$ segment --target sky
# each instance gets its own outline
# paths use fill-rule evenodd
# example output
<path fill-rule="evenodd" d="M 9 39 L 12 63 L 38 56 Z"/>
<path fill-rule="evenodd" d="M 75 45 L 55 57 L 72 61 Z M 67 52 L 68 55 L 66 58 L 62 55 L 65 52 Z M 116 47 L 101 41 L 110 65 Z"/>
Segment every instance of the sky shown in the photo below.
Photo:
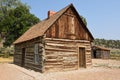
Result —
<path fill-rule="evenodd" d="M 56 12 L 63 8 L 72 3 L 80 15 L 81 15 L 86 18 L 87 22 L 87 26 L 90 31 L 94 37 L 95 38 L 102 38 L 107 39 L 120 40 L 120 0 L 20 0 L 24 3 L 25 3 L 30 6 L 30 12 L 42 20 L 46 18 L 47 18 L 47 13 L 49 10 L 56 11 Z"/>

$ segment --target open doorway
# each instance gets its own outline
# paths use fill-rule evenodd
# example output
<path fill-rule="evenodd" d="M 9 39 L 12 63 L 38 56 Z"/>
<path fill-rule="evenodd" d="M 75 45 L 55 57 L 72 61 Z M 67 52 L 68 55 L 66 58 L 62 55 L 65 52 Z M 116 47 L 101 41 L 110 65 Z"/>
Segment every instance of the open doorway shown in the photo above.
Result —
<path fill-rule="evenodd" d="M 96 50 L 93 50 L 93 58 L 97 58 L 96 54 Z"/>
<path fill-rule="evenodd" d="M 83 47 L 79 47 L 79 67 L 81 68 L 85 68 L 86 66 L 85 53 L 85 48 Z"/>
<path fill-rule="evenodd" d="M 24 67 L 25 63 L 25 48 L 22 48 L 22 57 L 21 66 Z"/>

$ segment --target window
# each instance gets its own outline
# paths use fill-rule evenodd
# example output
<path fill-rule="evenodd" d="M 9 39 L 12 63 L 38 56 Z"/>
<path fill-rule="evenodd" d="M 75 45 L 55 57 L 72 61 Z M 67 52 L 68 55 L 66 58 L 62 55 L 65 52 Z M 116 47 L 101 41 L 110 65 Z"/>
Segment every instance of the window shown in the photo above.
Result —
<path fill-rule="evenodd" d="M 35 44 L 34 49 L 34 60 L 35 64 L 39 64 L 40 60 L 39 53 L 39 44 Z"/>

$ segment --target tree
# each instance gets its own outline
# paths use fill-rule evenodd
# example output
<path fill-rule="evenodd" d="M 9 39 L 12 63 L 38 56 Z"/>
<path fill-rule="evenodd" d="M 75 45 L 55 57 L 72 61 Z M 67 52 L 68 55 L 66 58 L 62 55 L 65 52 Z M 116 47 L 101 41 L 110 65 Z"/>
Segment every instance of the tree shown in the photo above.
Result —
<path fill-rule="evenodd" d="M 5 18 L 8 16 L 9 16 L 9 14 L 11 11 L 12 10 L 21 5 L 26 5 L 22 3 L 21 4 L 20 0 L 0 0 L 0 38 L 4 38 L 5 32 L 6 32 L 6 28 L 3 24 L 2 26 L 2 22 L 4 19 Z"/>
<path fill-rule="evenodd" d="M 120 49 L 120 40 L 110 40 L 100 39 L 96 38 L 94 41 L 94 44 L 98 46 L 104 46 L 102 47 L 113 48 Z"/>
<path fill-rule="evenodd" d="M 82 16 L 80 16 L 84 24 L 87 26 L 87 22 L 85 18 Z"/>
<path fill-rule="evenodd" d="M 2 17 L 0 18 L 1 20 L 0 24 L 1 32 L 4 33 L 5 37 L 4 35 L 5 40 L 4 42 L 4 46 L 10 46 L 13 42 L 14 41 L 20 36 L 28 29 L 33 25 L 39 22 L 40 21 L 37 17 L 30 13 L 29 8 L 29 7 L 23 4 L 18 0 L 6 0 L 2 0 L 3 2 L 5 1 L 5 3 L 7 4 L 1 7 L 5 7 L 2 9 L 6 8 L 7 10 L 4 12 L 4 10 L 1 10 L 1 13 Z M 7 8 L 8 6 L 7 2 L 6 1 L 15 1 L 8 5 L 11 7 L 12 8 Z M 16 6 L 16 4 L 18 4 L 19 2 L 19 6 Z"/>

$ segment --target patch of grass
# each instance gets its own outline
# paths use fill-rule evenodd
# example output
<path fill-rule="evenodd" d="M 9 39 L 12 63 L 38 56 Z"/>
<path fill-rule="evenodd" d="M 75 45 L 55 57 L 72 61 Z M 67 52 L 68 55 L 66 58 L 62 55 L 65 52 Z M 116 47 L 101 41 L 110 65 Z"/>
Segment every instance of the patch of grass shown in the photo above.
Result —
<path fill-rule="evenodd" d="M 0 57 L 9 58 L 7 57 L 13 56 L 14 52 L 14 47 L 10 47 L 4 48 L 6 47 L 1 47 L 0 50 Z"/>
<path fill-rule="evenodd" d="M 0 57 L 3 57 L 4 55 L 5 54 L 0 54 Z"/>
<path fill-rule="evenodd" d="M 6 58 L 0 57 L 0 63 L 13 63 L 13 57 Z"/>
<path fill-rule="evenodd" d="M 98 64 L 96 63 L 94 67 L 108 67 L 108 64 Z"/>
<path fill-rule="evenodd" d="M 110 55 L 110 59 L 120 60 L 120 49 L 112 49 Z"/>

